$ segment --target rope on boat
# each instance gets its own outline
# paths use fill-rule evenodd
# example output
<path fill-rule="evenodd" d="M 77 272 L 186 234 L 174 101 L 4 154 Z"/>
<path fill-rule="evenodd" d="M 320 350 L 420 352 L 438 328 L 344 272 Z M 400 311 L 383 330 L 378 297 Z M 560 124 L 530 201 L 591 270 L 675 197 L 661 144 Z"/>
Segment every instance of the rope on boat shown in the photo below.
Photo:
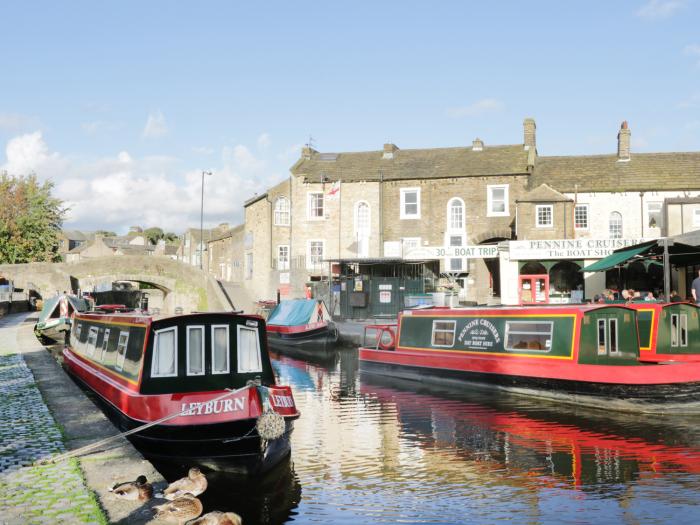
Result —
<path fill-rule="evenodd" d="M 168 415 L 155 421 L 151 422 L 114 436 L 109 437 L 88 445 L 51 457 L 37 461 L 35 464 L 42 465 L 60 462 L 83 453 L 100 447 L 118 439 L 134 434 L 183 415 L 189 412 L 190 407 L 177 413 Z M 233 390 L 226 388 L 227 392 L 207 402 L 213 403 L 231 396 L 255 385 L 246 385 L 246 386 Z"/>

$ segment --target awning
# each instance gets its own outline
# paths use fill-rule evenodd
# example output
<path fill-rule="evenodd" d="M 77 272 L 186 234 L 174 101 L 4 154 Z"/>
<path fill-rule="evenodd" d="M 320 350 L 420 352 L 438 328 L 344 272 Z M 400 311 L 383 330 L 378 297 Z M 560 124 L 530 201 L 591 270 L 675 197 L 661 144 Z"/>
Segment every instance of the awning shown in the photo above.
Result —
<path fill-rule="evenodd" d="M 614 252 L 608 256 L 592 264 L 581 269 L 582 272 L 594 272 L 606 270 L 615 267 L 644 252 L 648 251 L 657 244 L 656 241 L 652 241 L 629 248 Z"/>

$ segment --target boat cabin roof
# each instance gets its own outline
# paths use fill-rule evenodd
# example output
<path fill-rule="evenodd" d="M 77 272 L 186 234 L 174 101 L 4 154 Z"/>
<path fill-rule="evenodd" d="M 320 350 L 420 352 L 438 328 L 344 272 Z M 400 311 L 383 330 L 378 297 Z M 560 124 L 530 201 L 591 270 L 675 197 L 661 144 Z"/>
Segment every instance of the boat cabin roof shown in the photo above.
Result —
<path fill-rule="evenodd" d="M 613 304 L 592 303 L 588 304 L 565 304 L 543 305 L 511 306 L 485 306 L 463 307 L 458 308 L 440 307 L 427 308 L 415 310 L 403 310 L 401 315 L 418 316 L 431 316 L 440 315 L 449 316 L 472 315 L 521 315 L 524 313 L 541 314 L 582 313 L 609 308 L 623 308 L 633 310 L 625 304 Z"/>

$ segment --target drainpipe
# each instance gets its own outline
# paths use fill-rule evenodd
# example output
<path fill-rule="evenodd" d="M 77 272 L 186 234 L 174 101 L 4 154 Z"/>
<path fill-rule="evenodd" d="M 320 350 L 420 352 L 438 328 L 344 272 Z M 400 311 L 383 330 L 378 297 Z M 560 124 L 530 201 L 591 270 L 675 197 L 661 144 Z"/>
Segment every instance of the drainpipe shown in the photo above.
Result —
<path fill-rule="evenodd" d="M 664 283 L 664 298 L 668 301 L 670 297 L 671 284 L 670 263 L 669 253 L 668 248 L 673 245 L 673 241 L 669 241 L 668 237 L 662 240 L 663 252 Z"/>
<path fill-rule="evenodd" d="M 644 239 L 644 219 L 643 206 L 643 202 L 644 192 L 640 191 L 639 195 L 640 199 L 640 239 Z"/>
<path fill-rule="evenodd" d="M 379 174 L 379 245 L 379 252 L 380 256 L 384 256 L 384 252 L 383 239 L 384 235 L 383 228 L 383 173 L 380 169 Z"/>

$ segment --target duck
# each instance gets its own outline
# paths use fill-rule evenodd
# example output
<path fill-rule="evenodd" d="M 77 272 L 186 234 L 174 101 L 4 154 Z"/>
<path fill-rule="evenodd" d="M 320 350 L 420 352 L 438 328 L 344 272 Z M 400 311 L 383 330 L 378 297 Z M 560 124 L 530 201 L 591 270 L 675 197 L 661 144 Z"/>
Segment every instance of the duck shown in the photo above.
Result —
<path fill-rule="evenodd" d="M 212 511 L 202 516 L 195 520 L 189 522 L 188 525 L 242 525 L 242 518 L 237 514 L 233 512 L 228 512 Z"/>
<path fill-rule="evenodd" d="M 171 501 L 186 493 L 197 496 L 203 493 L 206 489 L 208 485 L 205 475 L 196 467 L 189 468 L 188 476 L 180 479 L 168 485 L 162 494 L 157 494 L 157 497 L 164 498 Z"/>
<path fill-rule="evenodd" d="M 115 496 L 121 499 L 135 501 L 148 501 L 153 495 L 153 489 L 151 484 L 147 482 L 147 478 L 143 475 L 139 475 L 136 480 L 116 484 L 109 489 Z"/>
<path fill-rule="evenodd" d="M 191 494 L 186 493 L 178 497 L 161 505 L 154 506 L 155 518 L 183 525 L 187 522 L 200 516 L 203 510 L 203 506 L 200 500 Z"/>

